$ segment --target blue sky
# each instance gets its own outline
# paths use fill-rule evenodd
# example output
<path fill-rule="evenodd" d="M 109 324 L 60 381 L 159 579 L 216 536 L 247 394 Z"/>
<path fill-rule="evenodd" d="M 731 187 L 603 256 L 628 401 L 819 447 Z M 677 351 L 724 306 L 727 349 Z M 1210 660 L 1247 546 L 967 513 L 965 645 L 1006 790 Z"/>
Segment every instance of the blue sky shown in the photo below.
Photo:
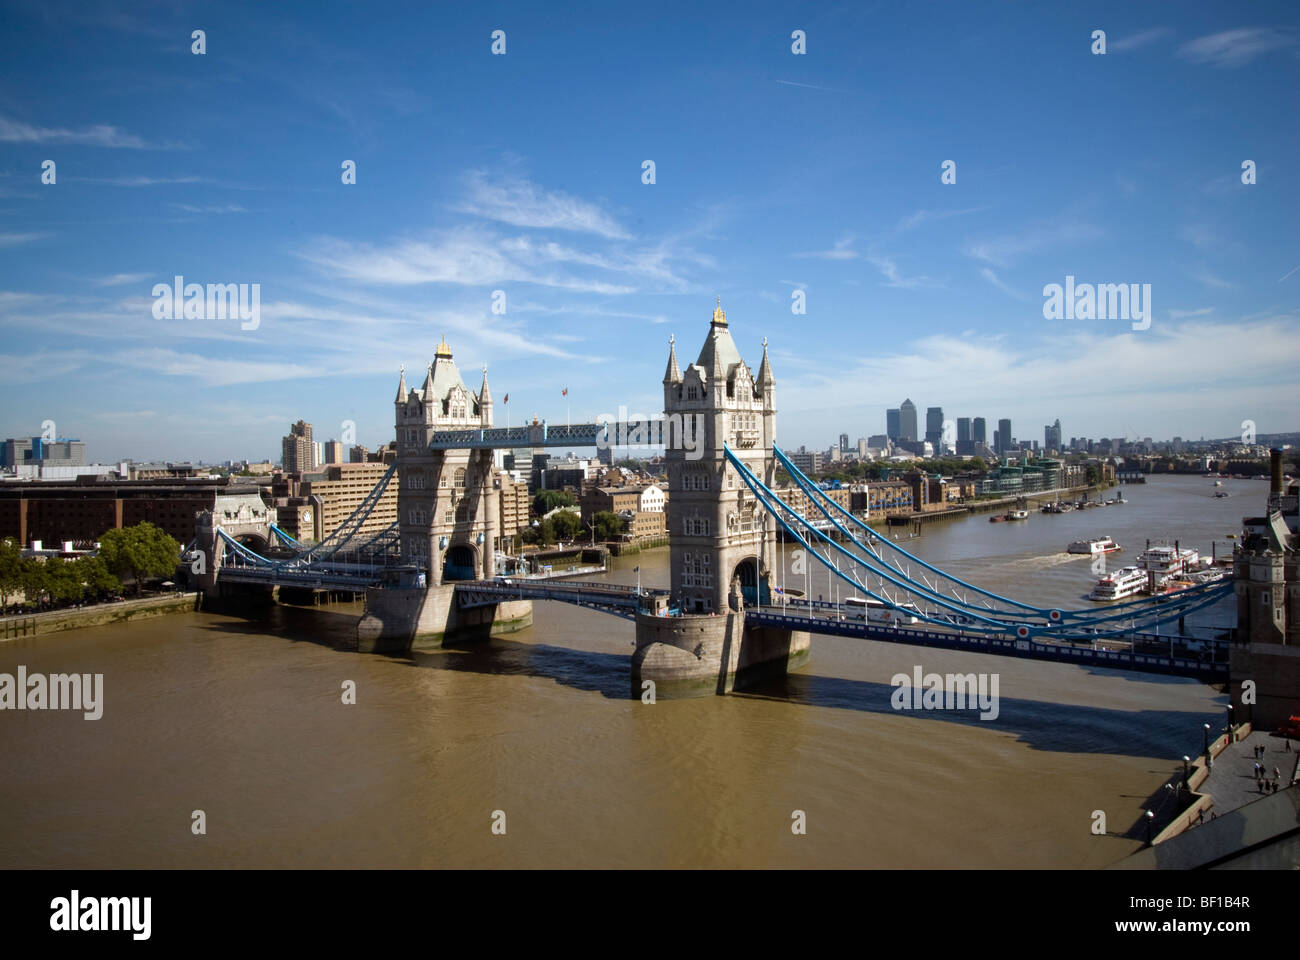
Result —
<path fill-rule="evenodd" d="M 497 404 L 509 392 L 512 423 L 535 414 L 553 421 L 580 417 L 659 410 L 669 333 L 693 359 L 720 295 L 742 354 L 756 366 L 767 336 L 777 381 L 778 440 L 789 448 L 884 432 L 885 410 L 907 397 L 955 416 L 1011 417 L 1017 437 L 1042 439 L 1042 425 L 1060 417 L 1065 436 L 1228 436 L 1250 418 L 1261 432 L 1294 430 L 1300 350 L 1300 185 L 1300 16 L 1294 3 L 1152 4 L 544 4 L 56 4 L 0 4 L 0 436 L 34 435 L 48 418 L 98 459 L 276 458 L 289 423 L 303 417 L 327 440 L 352 421 L 368 447 L 390 440 L 398 364 L 418 381 L 444 333 L 471 388 L 486 363 Z M 1045 321 L 1042 288 L 1069 275 L 1081 282 L 1151 284 L 1152 326 L 1137 332 L 1124 320 Z M 178 274 L 193 283 L 260 283 L 261 325 L 244 331 L 236 320 L 155 320 L 151 288 Z M 1107 54 L 1090 53 L 1092 30 L 1106 30 Z M 356 161 L 357 184 L 341 184 L 342 161 Z M 191 54 L 192 30 L 206 31 L 206 54 Z M 42 161 L 56 161 L 57 183 L 41 184 Z M 1242 161 L 1256 162 L 1257 184 L 1241 184 Z M 490 53 L 495 29 L 506 31 L 506 55 Z M 805 30 L 807 54 L 791 53 L 793 30 Z M 944 160 L 956 162 L 956 184 L 939 182 Z M 804 290 L 807 314 L 791 313 L 793 290 Z M 642 184 L 642 161 L 655 161 L 656 184 Z M 505 291 L 506 314 L 492 314 L 492 291 Z"/>

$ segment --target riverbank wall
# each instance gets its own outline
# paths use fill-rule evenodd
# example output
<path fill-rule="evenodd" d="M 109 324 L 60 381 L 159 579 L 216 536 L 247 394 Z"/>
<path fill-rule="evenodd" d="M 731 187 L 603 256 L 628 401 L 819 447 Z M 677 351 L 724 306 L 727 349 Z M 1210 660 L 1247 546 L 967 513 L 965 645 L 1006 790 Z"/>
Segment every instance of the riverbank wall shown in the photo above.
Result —
<path fill-rule="evenodd" d="M 63 631 L 193 611 L 200 608 L 200 595 L 195 592 L 183 592 L 162 596 L 150 597 L 30 614 L 22 614 L 0 618 L 0 642 L 23 637 L 39 636 Z"/>

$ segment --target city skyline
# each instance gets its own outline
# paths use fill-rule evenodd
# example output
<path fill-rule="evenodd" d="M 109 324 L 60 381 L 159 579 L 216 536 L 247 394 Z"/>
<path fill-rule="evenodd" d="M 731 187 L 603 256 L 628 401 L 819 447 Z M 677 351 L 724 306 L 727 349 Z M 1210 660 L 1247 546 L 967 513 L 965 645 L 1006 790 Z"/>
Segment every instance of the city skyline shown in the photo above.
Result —
<path fill-rule="evenodd" d="M 889 40 L 915 30 L 914 14 L 889 8 L 798 13 L 762 4 L 682 30 L 651 22 L 629 32 L 612 12 L 556 27 L 542 12 L 508 4 L 490 21 L 470 10 L 412 11 L 403 37 L 375 31 L 361 12 L 331 11 L 310 27 L 253 6 L 205 12 L 203 25 L 172 9 L 107 13 L 8 4 L 3 80 L 26 95 L 0 102 L 0 323 L 6 332 L 3 436 L 31 436 L 49 419 L 96 459 L 274 459 L 287 424 L 305 418 L 327 439 L 354 422 L 358 443 L 392 439 L 390 397 L 400 364 L 421 371 L 444 334 L 466 372 L 487 365 L 505 418 L 587 419 L 622 407 L 654 413 L 670 334 L 694 343 L 721 295 L 742 357 L 755 367 L 769 338 L 784 446 L 819 446 L 852 419 L 866 436 L 899 396 L 942 398 L 944 408 L 1040 426 L 1058 415 L 1076 436 L 1233 436 L 1247 419 L 1262 433 L 1292 430 L 1300 248 L 1289 221 L 1300 191 L 1285 172 L 1300 140 L 1291 122 L 1300 86 L 1292 10 L 1261 3 L 1249 18 L 1198 3 L 1172 16 L 1111 5 L 1087 12 L 966 6 L 926 24 L 934 43 L 902 48 Z M 1044 320 L 1043 288 L 1071 277 L 1087 283 L 1150 283 L 1152 322 Z M 152 291 L 180 276 L 187 283 L 260 284 L 259 321 L 165 319 Z M 1063 154 L 1052 129 L 1090 130 Z M 1004 69 L 1008 56 L 1039 79 L 1027 85 Z M 1104 57 L 1089 51 L 1097 27 L 1109 35 Z M 807 31 L 807 54 L 791 52 L 793 29 Z M 190 52 L 194 28 L 207 31 L 204 54 Z M 498 26 L 509 39 L 504 56 L 490 50 Z M 562 98 L 574 107 L 563 117 L 545 106 Z M 356 184 L 342 183 L 343 162 L 355 163 Z M 46 160 L 56 162 L 56 182 L 41 183 Z M 1242 183 L 1242 162 L 1255 164 L 1256 183 Z M 946 160 L 955 163 L 956 183 L 941 182 Z"/>

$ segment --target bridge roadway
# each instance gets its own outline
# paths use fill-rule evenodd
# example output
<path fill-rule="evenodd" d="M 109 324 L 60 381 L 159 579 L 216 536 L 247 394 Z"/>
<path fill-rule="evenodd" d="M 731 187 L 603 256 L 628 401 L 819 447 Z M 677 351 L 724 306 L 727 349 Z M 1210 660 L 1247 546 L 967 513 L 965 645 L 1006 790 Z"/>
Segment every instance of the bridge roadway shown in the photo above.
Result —
<path fill-rule="evenodd" d="M 525 599 L 554 600 L 586 607 L 629 619 L 634 619 L 638 608 L 637 587 L 600 582 L 580 581 L 537 581 L 524 578 L 501 578 L 491 581 L 463 581 L 455 583 L 458 603 L 463 609 L 493 604 L 503 600 L 521 600 Z M 641 589 L 642 597 L 666 595 L 666 591 Z"/>
<path fill-rule="evenodd" d="M 218 573 L 219 581 L 255 584 L 267 586 L 278 585 L 303 587 L 313 589 L 364 592 L 367 587 L 377 585 L 384 567 L 377 565 L 338 563 L 319 563 L 297 567 L 291 566 L 271 567 L 230 563 L 222 565 Z"/>
<path fill-rule="evenodd" d="M 835 612 L 836 604 L 828 601 L 796 601 L 784 606 L 749 607 L 746 611 L 746 623 L 826 634 L 1015 657 L 1195 678 L 1209 683 L 1228 680 L 1228 641 L 1202 641 L 1209 650 L 1205 658 L 1172 655 L 1175 641 L 1192 639 L 1175 635 L 1136 634 L 1127 649 L 1115 649 L 1101 644 L 1119 645 L 1115 639 L 1099 639 L 1091 643 L 1035 638 L 1026 639 L 964 632 L 960 628 L 931 624 L 920 626 L 897 626 L 843 617 Z"/>
<path fill-rule="evenodd" d="M 794 601 L 785 605 L 746 608 L 746 624 L 931 647 L 1193 678 L 1208 682 L 1221 682 L 1228 678 L 1228 652 L 1226 640 L 1199 641 L 1210 651 L 1204 658 L 1192 655 L 1174 656 L 1174 645 L 1192 639 L 1175 635 L 1135 634 L 1124 650 L 1116 640 L 1100 640 L 1090 643 L 969 634 L 956 627 L 928 624 L 923 627 L 895 626 L 841 617 L 832 601 Z M 597 582 L 534 582 L 504 579 L 495 581 L 468 581 L 457 584 L 458 602 L 465 607 L 495 603 L 502 599 L 557 600 L 633 619 L 638 606 L 636 587 Z M 642 596 L 665 595 L 665 591 L 642 589 Z"/>

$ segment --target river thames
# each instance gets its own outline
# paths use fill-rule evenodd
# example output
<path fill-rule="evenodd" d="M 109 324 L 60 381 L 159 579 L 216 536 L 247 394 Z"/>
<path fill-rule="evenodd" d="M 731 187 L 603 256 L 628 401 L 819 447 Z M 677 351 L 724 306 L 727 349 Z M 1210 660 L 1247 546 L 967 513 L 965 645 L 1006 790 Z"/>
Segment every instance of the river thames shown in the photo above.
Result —
<path fill-rule="evenodd" d="M 5 773 L 0 782 L 0 867 L 99 868 L 270 867 L 1101 867 L 1136 851 L 1142 805 L 1202 742 L 1202 723 L 1223 724 L 1226 698 L 1196 681 L 814 635 L 810 663 L 780 682 L 729 696 L 645 704 L 627 697 L 633 624 L 562 604 L 536 603 L 532 628 L 478 645 L 395 658 L 350 651 L 362 604 L 274 608 L 259 620 L 196 612 L 1 643 L 0 671 L 103 673 L 104 717 L 90 722 L 76 712 L 28 711 L 0 714 Z M 1110 534 L 1125 548 L 1110 564 L 1132 563 L 1148 539 L 1178 539 L 1207 553 L 1263 506 L 1266 482 L 1224 480 L 1229 499 L 1213 499 L 1213 481 L 1185 475 L 1122 488 L 1129 504 L 994 525 L 983 515 L 931 524 L 906 549 L 980 586 L 1041 605 L 1087 606 L 1091 560 L 1064 553 L 1070 540 Z M 1001 700 L 998 717 L 892 709 L 890 678 L 920 666 L 924 672 L 997 673 Z M 622 559 L 608 578 L 621 583 L 667 586 L 667 549 Z M 810 593 L 836 595 L 815 567 Z M 1097 810 L 1107 814 L 1107 836 L 1091 832 Z M 793 811 L 805 813 L 806 835 L 791 832 Z M 190 832 L 196 810 L 206 815 L 206 835 Z M 356 683 L 356 705 L 342 703 L 342 686 Z"/>

